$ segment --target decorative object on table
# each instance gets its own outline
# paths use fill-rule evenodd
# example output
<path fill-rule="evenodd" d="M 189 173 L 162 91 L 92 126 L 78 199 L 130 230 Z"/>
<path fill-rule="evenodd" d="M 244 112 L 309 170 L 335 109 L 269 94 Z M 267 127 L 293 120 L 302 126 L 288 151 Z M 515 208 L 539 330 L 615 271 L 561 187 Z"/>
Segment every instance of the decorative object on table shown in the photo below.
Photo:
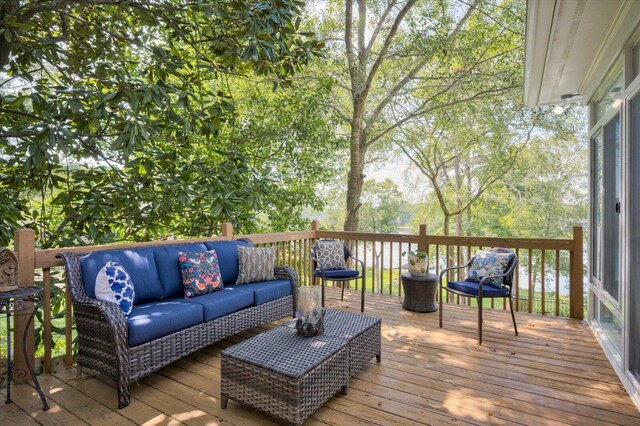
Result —
<path fill-rule="evenodd" d="M 436 297 L 438 286 L 438 277 L 434 274 L 427 273 L 423 276 L 414 276 L 409 273 L 403 273 L 401 276 L 404 293 L 403 308 L 412 311 L 424 313 L 429 312 L 435 312 L 438 308 L 436 301 Z"/>
<path fill-rule="evenodd" d="M 184 288 L 184 297 L 187 299 L 201 295 L 211 293 L 219 290 L 223 288 L 220 268 L 217 254 L 215 250 L 211 250 L 206 252 L 178 252 L 178 259 L 181 276 Z"/>
<path fill-rule="evenodd" d="M 135 296 L 135 291 L 130 277 L 126 270 L 117 262 L 108 261 L 105 265 L 98 273 L 95 284 L 95 294 L 97 299 L 108 301 L 117 304 L 122 310 L 126 316 L 129 316 L 133 308 Z"/>
<path fill-rule="evenodd" d="M 423 251 L 412 251 L 407 252 L 403 252 L 403 256 L 408 253 L 408 270 L 410 275 L 414 277 L 421 277 L 425 276 L 428 272 L 428 262 L 427 253 Z"/>
<path fill-rule="evenodd" d="M 11 291 L 7 291 L 0 293 L 0 315 L 4 314 L 6 317 L 6 330 L 11 330 L 11 318 L 18 313 L 31 311 L 29 318 L 23 332 L 22 341 L 22 350 L 28 372 L 22 370 L 14 368 L 14 360 L 10 357 L 16 352 L 12 350 L 11 332 L 7 332 L 7 348 L 6 353 L 7 371 L 0 376 L 0 387 L 4 387 L 6 381 L 6 404 L 11 403 L 11 383 L 23 382 L 27 377 L 27 372 L 30 376 L 34 384 L 24 382 L 35 389 L 39 396 L 45 411 L 49 409 L 45 396 L 40 386 L 34 371 L 33 367 L 29 361 L 27 353 L 27 330 L 32 327 L 34 317 L 37 309 L 43 306 L 43 289 L 38 287 L 21 287 Z"/>
<path fill-rule="evenodd" d="M 266 281 L 275 280 L 274 269 L 275 258 L 277 251 L 277 247 L 250 247 L 238 246 L 239 266 L 238 278 L 235 284 L 243 284 Z"/>
<path fill-rule="evenodd" d="M 4 248 L 0 248 L 0 293 L 14 290 L 18 288 L 17 283 L 16 268 L 17 270 L 17 260 L 12 251 Z"/>
<path fill-rule="evenodd" d="M 518 263 L 516 255 L 509 250 L 502 248 L 493 248 L 487 252 L 491 255 L 481 254 L 482 258 L 476 262 L 477 255 L 484 252 L 479 252 L 465 264 L 444 269 L 440 274 L 440 284 L 448 271 L 470 267 L 476 271 L 470 270 L 465 281 L 447 281 L 443 288 L 446 292 L 477 299 L 478 313 L 478 344 L 482 344 L 482 322 L 483 298 L 507 298 L 508 300 L 516 337 L 518 333 L 512 302 L 513 275 Z M 442 329 L 443 319 L 443 302 L 441 297 L 439 307 L 439 325 Z M 506 264 L 501 260 L 508 259 Z M 490 261 L 487 259 L 499 259 Z M 495 262 L 502 266 L 498 267 Z M 498 256 L 491 256 L 493 253 Z"/>
<path fill-rule="evenodd" d="M 296 328 L 298 335 L 306 337 L 321 335 L 323 332 L 324 310 L 322 306 L 321 288 L 317 286 L 301 286 L 298 291 L 298 308 L 296 311 Z"/>
<path fill-rule="evenodd" d="M 366 283 L 366 279 L 364 273 L 364 263 L 352 255 L 351 251 L 343 242 L 331 239 L 320 239 L 315 242 L 311 248 L 311 256 L 313 260 L 314 272 L 314 283 L 316 278 L 320 278 L 322 289 L 322 306 L 324 306 L 325 299 L 324 288 L 326 281 L 340 282 L 342 287 L 341 302 L 344 298 L 344 293 L 345 283 L 348 284 L 352 280 L 362 279 L 361 296 L 361 312 L 364 312 L 364 306 Z M 326 259 L 335 256 L 335 246 L 342 247 L 342 257 L 344 268 L 331 269 L 326 266 L 331 266 L 335 267 L 336 263 L 327 263 Z M 360 270 L 347 268 L 345 262 L 350 259 L 360 265 Z M 324 250 L 328 250 L 334 254 L 329 255 L 325 254 Z"/>

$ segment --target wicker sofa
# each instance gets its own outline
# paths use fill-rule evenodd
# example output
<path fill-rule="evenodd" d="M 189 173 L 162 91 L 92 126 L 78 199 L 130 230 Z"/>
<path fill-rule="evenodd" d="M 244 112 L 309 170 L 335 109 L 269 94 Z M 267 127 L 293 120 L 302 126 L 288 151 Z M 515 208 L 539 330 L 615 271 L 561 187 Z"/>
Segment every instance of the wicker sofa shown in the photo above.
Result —
<path fill-rule="evenodd" d="M 238 245 L 252 246 L 250 240 L 235 240 L 141 247 L 128 249 L 98 251 L 87 254 L 66 253 L 59 255 L 63 260 L 71 291 L 79 344 L 77 357 L 78 375 L 84 367 L 97 371 L 114 380 L 117 384 L 119 409 L 130 404 L 130 384 L 135 381 L 186 355 L 235 333 L 294 314 L 297 285 L 297 275 L 293 269 L 283 266 L 275 266 L 276 280 L 234 286 L 238 273 Z M 213 249 L 217 252 L 224 286 L 223 290 L 184 300 L 177 255 L 178 251 L 202 252 Z M 115 261 L 123 265 L 131 277 L 136 293 L 133 310 L 127 318 L 117 304 L 95 299 L 94 279 L 106 261 Z"/>

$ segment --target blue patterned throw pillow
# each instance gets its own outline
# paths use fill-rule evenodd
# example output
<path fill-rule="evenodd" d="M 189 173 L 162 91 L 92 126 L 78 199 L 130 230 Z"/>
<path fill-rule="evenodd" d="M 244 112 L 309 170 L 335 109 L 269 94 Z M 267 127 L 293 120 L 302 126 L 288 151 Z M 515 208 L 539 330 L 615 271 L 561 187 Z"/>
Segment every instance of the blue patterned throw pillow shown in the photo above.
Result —
<path fill-rule="evenodd" d="M 184 288 L 184 295 L 186 299 L 220 290 L 223 286 L 217 253 L 214 249 L 207 252 L 178 252 L 178 261 Z"/>
<path fill-rule="evenodd" d="M 135 296 L 135 292 L 133 284 L 128 273 L 119 263 L 108 261 L 105 265 L 98 273 L 95 284 L 95 291 L 96 299 L 112 302 L 118 304 L 127 317 L 132 311 Z"/>
<path fill-rule="evenodd" d="M 478 282 L 487 276 L 499 275 L 504 274 L 509 263 L 515 256 L 513 253 L 499 253 L 488 251 L 479 251 L 476 254 L 466 279 L 468 281 Z M 496 287 L 501 288 L 503 284 L 503 277 L 488 279 L 485 283 Z"/>

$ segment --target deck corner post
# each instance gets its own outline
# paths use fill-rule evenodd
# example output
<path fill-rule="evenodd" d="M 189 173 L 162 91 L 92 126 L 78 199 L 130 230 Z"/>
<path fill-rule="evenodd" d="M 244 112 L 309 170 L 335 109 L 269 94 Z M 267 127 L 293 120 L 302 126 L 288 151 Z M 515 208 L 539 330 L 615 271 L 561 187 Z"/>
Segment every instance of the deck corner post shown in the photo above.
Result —
<path fill-rule="evenodd" d="M 583 312 L 584 294 L 584 281 L 583 270 L 584 266 L 583 253 L 583 227 L 578 225 L 573 227 L 573 247 L 571 253 L 570 295 L 570 317 L 575 319 L 582 320 L 584 316 Z"/>
<path fill-rule="evenodd" d="M 226 238 L 224 239 L 230 240 L 234 239 L 233 238 L 233 225 L 229 222 L 223 222 L 221 226 L 221 235 Z"/>
<path fill-rule="evenodd" d="M 18 286 L 23 287 L 35 286 L 35 233 L 33 229 L 23 228 L 15 231 L 14 238 L 14 247 L 16 256 L 18 261 L 17 270 Z M 27 328 L 32 309 L 28 309 L 16 313 L 14 319 L 14 360 L 16 370 L 23 369 L 25 372 L 27 368 L 22 346 L 23 332 L 26 337 L 27 347 L 26 358 L 31 366 L 35 367 L 35 347 L 34 326 L 31 322 L 31 327 Z M 28 375 L 24 379 L 29 380 Z"/>

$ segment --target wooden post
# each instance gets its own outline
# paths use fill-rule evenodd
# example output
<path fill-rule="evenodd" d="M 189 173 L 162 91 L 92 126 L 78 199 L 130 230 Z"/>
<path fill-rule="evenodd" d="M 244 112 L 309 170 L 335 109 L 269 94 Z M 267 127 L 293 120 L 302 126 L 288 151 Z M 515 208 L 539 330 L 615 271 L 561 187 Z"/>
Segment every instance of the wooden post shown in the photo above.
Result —
<path fill-rule="evenodd" d="M 427 252 L 427 225 L 425 224 L 421 224 L 420 223 L 419 228 L 418 250 L 419 251 Z"/>
<path fill-rule="evenodd" d="M 17 270 L 18 274 L 18 286 L 23 287 L 35 286 L 35 232 L 31 229 L 18 229 L 14 235 L 14 243 L 18 264 Z M 35 365 L 35 347 L 34 328 L 33 324 L 27 330 L 27 324 L 33 309 L 28 309 L 15 314 L 14 319 L 14 354 L 15 368 L 18 369 L 26 370 L 25 357 L 22 346 L 23 338 L 23 333 L 25 333 L 27 345 L 26 348 L 28 361 L 32 367 Z M 24 378 L 30 380 L 29 375 Z"/>
<path fill-rule="evenodd" d="M 221 235 L 227 239 L 228 240 L 232 240 L 233 238 L 233 228 L 232 224 L 228 222 L 224 222 L 221 226 Z"/>
<path fill-rule="evenodd" d="M 573 248 L 571 252 L 570 294 L 570 317 L 581 320 L 583 319 L 583 288 L 584 284 L 583 267 L 583 228 L 580 226 L 574 226 L 573 231 Z"/>
<path fill-rule="evenodd" d="M 315 285 L 316 281 L 314 274 L 314 269 L 313 260 L 310 251 L 314 240 L 309 240 L 309 252 L 304 254 L 306 256 L 308 255 L 309 262 L 308 266 L 309 276 L 309 281 L 308 285 Z M 320 225 L 318 220 L 313 220 L 311 223 L 311 229 L 314 233 L 313 239 L 317 238 L 317 233 L 320 229 Z"/>

